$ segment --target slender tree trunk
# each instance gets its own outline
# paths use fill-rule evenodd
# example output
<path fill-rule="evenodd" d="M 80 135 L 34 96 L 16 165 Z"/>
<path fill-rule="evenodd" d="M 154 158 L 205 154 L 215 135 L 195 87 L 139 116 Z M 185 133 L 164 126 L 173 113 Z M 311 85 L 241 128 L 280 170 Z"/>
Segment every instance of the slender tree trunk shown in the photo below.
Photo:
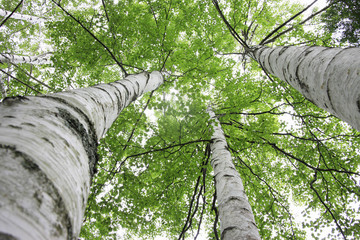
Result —
<path fill-rule="evenodd" d="M 1 96 L 2 94 L 1 100 L 5 98 L 6 97 L 7 97 L 6 87 L 4 83 L 4 79 L 8 76 L 4 76 L 0 75 L 0 86 Z"/>
<path fill-rule="evenodd" d="M 37 24 L 44 23 L 46 20 L 42 18 L 34 16 L 22 14 L 17 13 L 13 13 L 11 16 L 11 18 L 20 20 L 29 22 L 35 24 Z M 7 16 L 11 14 L 11 11 L 7 11 L 2 9 L 0 9 L 0 16 L 6 17 Z"/>
<path fill-rule="evenodd" d="M 211 160 L 211 164 L 214 170 L 216 191 L 219 210 L 219 215 L 221 230 L 221 239 L 224 240 L 257 240 L 261 239 L 254 218 L 248 199 L 245 193 L 241 178 L 232 161 L 232 158 L 223 132 L 219 122 L 216 118 L 214 113 L 210 108 L 208 111 L 211 118 L 215 120 L 213 124 L 214 132 L 212 136 L 211 150 L 212 154 Z"/>
<path fill-rule="evenodd" d="M 145 92 L 154 90 L 163 83 L 163 76 L 158 72 L 131 75 L 120 81 L 108 84 L 101 84 L 93 87 L 64 92 L 38 97 L 18 97 L 5 99 L 0 105 L 0 239 L 27 239 L 31 240 L 68 239 L 77 239 L 82 223 L 86 204 L 97 158 L 97 146 L 99 139 L 103 136 L 122 110 L 139 96 Z"/>
<path fill-rule="evenodd" d="M 328 48 L 316 46 L 299 46 L 269 48 L 263 47 L 256 47 L 250 55 L 263 66 L 265 70 L 290 84 L 308 99 L 319 107 L 324 109 L 346 122 L 359 131 L 360 131 L 360 48 Z"/>
<path fill-rule="evenodd" d="M 52 55 L 48 54 L 44 54 L 37 56 L 33 57 L 27 56 L 22 56 L 10 54 L 2 53 L 0 55 L 0 62 L 5 63 L 11 63 L 18 64 L 25 63 L 38 65 L 45 64 L 51 64 L 50 57 Z"/>

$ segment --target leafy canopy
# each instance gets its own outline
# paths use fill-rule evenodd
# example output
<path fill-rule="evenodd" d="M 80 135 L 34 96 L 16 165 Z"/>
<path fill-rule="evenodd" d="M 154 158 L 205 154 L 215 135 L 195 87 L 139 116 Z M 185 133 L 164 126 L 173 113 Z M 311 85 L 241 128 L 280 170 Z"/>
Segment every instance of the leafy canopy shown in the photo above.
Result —
<path fill-rule="evenodd" d="M 359 234 L 358 202 L 359 134 L 341 121 L 313 105 L 297 92 L 279 80 L 263 73 L 261 67 L 243 53 L 244 49 L 235 41 L 210 1 L 164 0 L 86 1 L 61 1 L 60 7 L 52 1 L 33 1 L 23 3 L 16 13 L 46 17 L 46 23 L 42 25 L 10 18 L 0 30 L 1 53 L 35 56 L 50 50 L 52 63 L 45 65 L 1 63 L 2 76 L 1 80 L 2 96 L 45 93 L 117 81 L 127 74 L 157 70 L 162 71 L 166 78 L 166 83 L 153 93 L 147 94 L 123 111 L 99 146 L 100 160 L 94 177 L 81 235 L 84 239 L 151 238 L 161 235 L 169 239 L 188 239 L 198 236 L 199 230 L 210 239 L 216 239 L 219 229 L 214 193 L 213 174 L 209 163 L 211 135 L 211 128 L 206 108 L 211 105 L 219 118 L 237 169 L 242 177 L 262 239 L 307 239 L 306 230 L 318 235 L 327 227 L 333 230 L 324 236 L 335 238 L 341 236 L 354 240 Z M 279 0 L 257 1 L 244 1 L 226 0 L 218 3 L 228 22 L 249 46 L 259 44 L 272 30 L 303 9 L 301 5 Z M 335 41 L 322 31 L 319 17 L 305 23 L 300 15 L 276 33 L 268 40 L 268 46 L 312 44 L 334 46 Z M 16 8 L 17 2 L 0 1 L 1 8 L 10 11 Z M 302 216 L 295 215 L 294 206 L 303 209 Z M 316 27 L 309 30 L 308 24 Z"/>

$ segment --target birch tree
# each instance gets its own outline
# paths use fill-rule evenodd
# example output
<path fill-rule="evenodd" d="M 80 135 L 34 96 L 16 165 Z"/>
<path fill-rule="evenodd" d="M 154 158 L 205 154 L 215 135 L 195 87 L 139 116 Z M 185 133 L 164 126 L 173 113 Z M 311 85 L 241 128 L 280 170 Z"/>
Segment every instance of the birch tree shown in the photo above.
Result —
<path fill-rule="evenodd" d="M 1 54 L 0 55 L 0 62 L 5 63 L 10 63 L 19 64 L 23 63 L 32 64 L 36 64 L 40 65 L 47 64 L 51 64 L 50 57 L 47 53 L 41 55 L 32 57 L 30 56 L 22 56 L 10 54 L 3 53 Z"/>
<path fill-rule="evenodd" d="M 244 48 L 246 53 L 259 63 L 262 68 L 267 72 L 286 82 L 296 89 L 317 106 L 326 110 L 348 123 L 356 129 L 360 131 L 359 120 L 359 109 L 358 103 L 359 97 L 357 93 L 359 89 L 357 83 L 359 78 L 358 73 L 360 66 L 359 49 L 327 49 L 323 47 L 310 46 L 298 47 L 293 46 L 287 47 L 280 46 L 272 48 L 268 48 L 264 45 L 270 43 L 280 36 L 292 29 L 290 28 L 277 34 L 279 30 L 315 3 L 315 1 L 265 36 L 260 42 L 260 46 L 253 47 L 246 41 L 247 35 L 244 39 L 237 33 L 224 16 L 217 0 L 214 0 L 213 3 L 225 23 L 234 37 L 240 44 Z M 324 8 L 320 12 L 326 10 L 329 6 Z M 302 24 L 312 17 L 311 17 L 300 23 Z M 270 39 L 273 35 L 277 35 L 271 39 Z"/>
<path fill-rule="evenodd" d="M 345 49 L 337 48 L 328 48 L 316 46 L 300 47 L 291 46 L 289 47 L 279 47 L 273 48 L 261 47 L 257 48 L 250 53 L 259 64 L 269 73 L 288 83 L 297 90 L 310 101 L 319 107 L 333 114 L 349 124 L 360 132 L 360 97 L 359 93 L 360 89 L 359 77 L 360 65 L 360 48 L 349 48 Z"/>
<path fill-rule="evenodd" d="M 106 132 L 121 111 L 135 99 L 146 92 L 154 90 L 163 83 L 163 78 L 160 72 L 155 72 L 128 76 L 123 80 L 108 85 L 103 84 L 88 88 L 48 95 L 40 97 L 19 97 L 9 98 L 1 103 L 1 167 L 2 171 L 0 231 L 3 238 L 28 239 L 75 239 L 79 234 L 88 195 L 97 160 L 96 148 L 99 140 Z"/>
<path fill-rule="evenodd" d="M 219 221 L 219 202 L 215 194 L 214 173 L 210 165 L 211 124 L 206 109 L 213 102 L 213 110 L 222 127 L 234 166 L 239 173 L 260 235 L 264 239 L 309 239 L 311 234 L 321 234 L 319 238 L 343 239 L 356 239 L 359 234 L 356 205 L 358 201 L 359 134 L 332 115 L 316 107 L 283 81 L 264 75 L 259 64 L 250 59 L 228 31 L 214 6 L 205 1 L 162 1 L 158 0 L 122 1 L 100 1 L 90 2 L 76 1 L 46 1 L 46 6 L 53 9 L 43 30 L 46 44 L 51 45 L 52 59 L 52 65 L 32 65 L 24 63 L 17 65 L 52 88 L 47 88 L 20 70 L 9 74 L 30 86 L 22 85 L 12 78 L 7 96 L 35 95 L 112 82 L 123 76 L 141 71 L 161 70 L 167 77 L 160 89 L 124 109 L 100 142 L 98 149 L 99 158 L 90 189 L 80 237 L 86 239 L 151 239 L 161 235 L 167 239 L 216 239 L 220 234 L 221 222 L 228 221 L 226 217 Z M 244 38 L 249 47 L 258 45 L 274 29 L 302 10 L 302 6 L 289 2 L 268 0 L 264 1 L 221 1 L 226 18 L 237 33 Z M 1 52 L 29 56 L 40 55 L 35 45 L 29 45 L 37 31 L 36 24 L 10 19 L 1 27 Z M 295 18 L 286 32 L 266 45 L 297 45 L 312 44 L 331 46 L 335 43 L 328 34 L 305 29 L 301 19 Z M 16 13 L 40 16 L 30 7 L 29 0 Z M 0 1 L 1 9 L 13 12 L 18 2 Z M 293 205 L 302 209 L 304 218 L 294 213 Z M 1 64 L 0 69 L 5 71 L 9 64 Z M 324 234 L 321 229 L 332 229 Z M 17 40 L 6 36 L 19 36 Z"/>
<path fill-rule="evenodd" d="M 251 207 L 246 196 L 241 178 L 232 161 L 230 152 L 229 152 L 225 137 L 218 120 L 216 119 L 215 114 L 211 109 L 208 109 L 210 117 L 214 121 L 212 125 L 214 129 L 210 146 L 212 154 L 211 159 L 211 164 L 214 170 L 214 178 L 219 209 L 221 239 L 225 240 L 229 239 L 261 239 L 255 222 Z"/>

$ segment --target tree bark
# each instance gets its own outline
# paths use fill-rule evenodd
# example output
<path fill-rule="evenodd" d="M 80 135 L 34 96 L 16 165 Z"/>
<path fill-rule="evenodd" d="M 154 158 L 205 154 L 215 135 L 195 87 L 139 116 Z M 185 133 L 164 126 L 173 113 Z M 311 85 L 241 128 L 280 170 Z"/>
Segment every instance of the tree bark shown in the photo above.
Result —
<path fill-rule="evenodd" d="M 38 24 L 46 22 L 46 20 L 42 18 L 34 16 L 22 14 L 17 13 L 13 13 L 11 17 L 11 18 L 15 19 L 29 22 L 34 24 Z M 0 16 L 6 17 L 7 16 L 11 14 L 11 11 L 7 11 L 2 9 L 0 9 Z"/>
<path fill-rule="evenodd" d="M 103 136 L 122 110 L 143 93 L 154 90 L 165 81 L 160 72 L 131 75 L 120 81 L 108 84 L 102 84 L 92 87 L 35 97 L 17 97 L 5 99 L 0 105 L 0 239 L 31 239 L 35 240 L 62 239 L 77 239 L 81 227 L 95 165 L 97 161 L 97 146 L 99 139 Z"/>
<path fill-rule="evenodd" d="M 223 132 L 219 122 L 216 118 L 214 113 L 210 108 L 208 111 L 211 119 L 216 120 L 213 124 L 214 132 L 212 136 L 211 150 L 212 154 L 211 159 L 211 164 L 214 170 L 216 191 L 219 211 L 221 238 L 223 240 L 232 240 L 236 239 L 249 240 L 257 240 L 261 239 L 258 229 L 255 222 L 252 210 L 247 197 L 245 193 L 241 178 L 232 161 L 232 158 Z"/>
<path fill-rule="evenodd" d="M 265 70 L 275 76 L 288 83 L 302 94 L 308 99 L 319 107 L 331 113 L 349 124 L 360 132 L 360 48 L 328 48 L 316 46 L 300 46 L 302 47 L 295 46 L 270 48 L 261 46 L 255 48 L 251 55 L 256 61 L 260 63 Z"/>
<path fill-rule="evenodd" d="M 5 63 L 11 63 L 18 64 L 25 63 L 37 65 L 45 64 L 49 64 L 53 63 L 50 61 L 50 55 L 48 54 L 44 54 L 37 56 L 33 57 L 27 56 L 22 56 L 10 54 L 2 53 L 0 55 L 0 62 Z"/>

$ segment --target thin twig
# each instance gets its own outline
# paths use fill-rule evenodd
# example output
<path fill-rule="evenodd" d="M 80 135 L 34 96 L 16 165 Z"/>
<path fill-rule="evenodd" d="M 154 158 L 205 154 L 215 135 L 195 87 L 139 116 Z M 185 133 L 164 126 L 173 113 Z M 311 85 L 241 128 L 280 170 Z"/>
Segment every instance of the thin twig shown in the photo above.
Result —
<path fill-rule="evenodd" d="M 8 19 L 12 18 L 11 17 L 15 12 L 21 5 L 23 2 L 23 0 L 21 0 L 19 3 L 11 13 L 9 16 L 8 16 L 1 22 L 0 27 L 2 27 Z"/>
<path fill-rule="evenodd" d="M 308 9 L 319 0 L 316 0 L 314 1 L 301 11 L 294 15 L 282 24 L 276 28 L 265 37 L 259 44 L 259 45 L 263 45 L 266 40 L 268 39 L 279 30 L 294 19 L 300 15 Z"/>
<path fill-rule="evenodd" d="M 130 145 L 128 145 L 130 142 L 133 136 L 139 122 L 144 113 L 148 106 L 153 95 L 154 91 L 153 90 L 150 94 L 150 95 L 140 115 L 136 121 L 136 123 L 135 123 L 130 135 L 124 147 L 123 146 L 123 151 L 127 150 L 125 149 Z"/>
<path fill-rule="evenodd" d="M 26 86 L 36 92 L 40 94 L 42 94 L 42 93 L 35 89 L 31 86 L 15 77 L 10 74 L 6 72 L 1 69 L 0 70 L 0 71 L 4 73 L 15 80 Z"/>
<path fill-rule="evenodd" d="M 87 32 L 99 43 L 101 44 L 110 55 L 112 58 L 117 64 L 121 69 L 125 75 L 126 76 L 128 76 L 129 75 L 124 68 L 122 63 L 118 61 L 114 54 L 111 51 L 106 45 L 102 42 L 87 28 L 78 20 L 71 14 L 67 11 L 59 4 L 53 0 L 51 1 L 55 4 L 64 12 L 75 21 Z"/>
<path fill-rule="evenodd" d="M 106 1 L 102 0 L 102 4 L 105 12 L 106 17 L 108 22 L 110 22 L 110 21 L 106 7 L 105 2 Z"/>
<path fill-rule="evenodd" d="M 223 21 L 226 25 L 228 28 L 230 32 L 233 36 L 245 50 L 246 50 L 250 49 L 246 42 L 245 42 L 235 30 L 230 24 L 227 20 L 222 12 L 217 0 L 212 0 L 213 3 L 215 7 Z"/>
<path fill-rule="evenodd" d="M 213 226 L 213 229 L 216 240 L 219 240 L 218 231 L 217 232 L 218 217 L 219 217 L 218 215 L 218 211 L 215 203 L 216 203 L 217 196 L 216 189 L 215 187 L 215 191 L 213 196 L 212 209 L 215 213 L 215 218 Z M 215 179 L 214 177 L 214 185 L 216 185 Z"/>
<path fill-rule="evenodd" d="M 314 178 L 310 183 L 310 187 L 315 193 L 318 198 L 327 211 L 331 216 L 340 232 L 345 240 L 347 239 L 341 227 L 335 217 L 333 213 L 329 207 L 323 200 L 316 189 L 314 188 L 313 184 L 316 182 L 317 178 L 317 172 L 315 169 Z"/>
<path fill-rule="evenodd" d="M 317 15 L 323 12 L 329 8 L 335 3 L 339 1 L 334 1 L 336 2 L 331 3 L 327 6 L 323 8 L 317 12 L 311 15 L 307 18 L 298 24 L 298 25 L 302 25 Z M 290 31 L 291 31 L 295 28 L 294 26 L 278 34 L 274 37 L 268 40 L 263 42 L 262 45 L 265 45 L 275 41 L 276 39 Z"/>
<path fill-rule="evenodd" d="M 54 91 L 57 90 L 53 88 L 39 80 L 34 77 L 26 71 L 24 70 L 16 64 L 11 62 L 10 63 L 10 64 L 21 70 L 23 72 L 28 76 L 44 86 Z"/>

